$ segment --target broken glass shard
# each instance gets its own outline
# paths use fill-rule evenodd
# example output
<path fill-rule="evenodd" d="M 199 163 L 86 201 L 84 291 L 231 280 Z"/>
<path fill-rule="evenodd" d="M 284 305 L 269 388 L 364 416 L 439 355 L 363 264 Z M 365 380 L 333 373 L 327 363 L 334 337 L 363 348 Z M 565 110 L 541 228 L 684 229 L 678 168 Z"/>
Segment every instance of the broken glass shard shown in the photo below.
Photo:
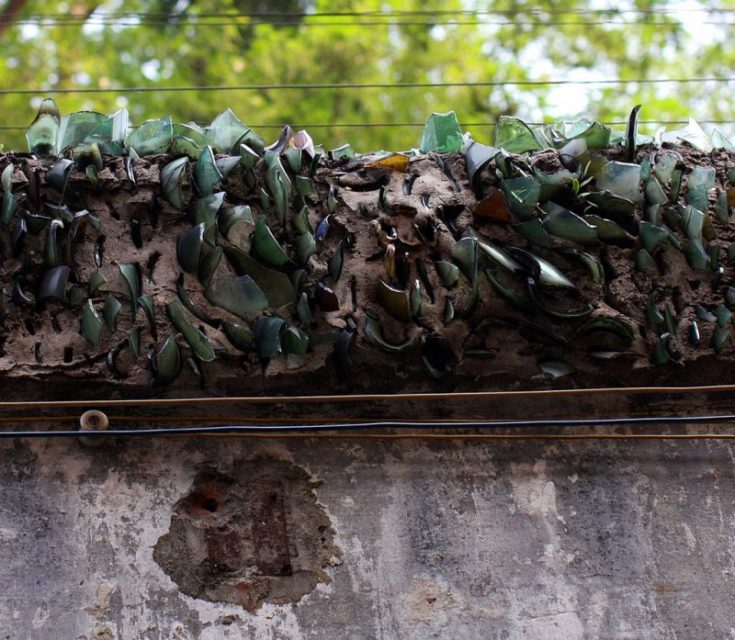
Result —
<path fill-rule="evenodd" d="M 432 113 L 429 117 L 424 128 L 419 148 L 422 153 L 427 153 L 431 151 L 439 153 L 459 152 L 462 146 L 462 133 L 454 110 L 446 113 Z"/>

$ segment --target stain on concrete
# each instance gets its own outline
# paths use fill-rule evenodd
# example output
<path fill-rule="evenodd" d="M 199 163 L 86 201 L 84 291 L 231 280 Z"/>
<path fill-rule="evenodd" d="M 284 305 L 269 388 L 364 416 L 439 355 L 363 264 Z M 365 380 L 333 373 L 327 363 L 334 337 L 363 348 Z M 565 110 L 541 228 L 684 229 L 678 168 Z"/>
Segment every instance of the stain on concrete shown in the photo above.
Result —
<path fill-rule="evenodd" d="M 175 506 L 168 532 L 159 539 L 154 550 L 154 559 L 186 595 L 210 601 L 237 604 L 249 611 L 255 611 L 264 603 L 282 604 L 295 603 L 322 583 L 331 582 L 325 569 L 340 552 L 334 542 L 334 530 L 325 509 L 318 503 L 313 489 L 317 484 L 304 469 L 288 462 L 269 458 L 236 462 L 228 473 L 206 468 L 197 475 L 189 492 Z"/>

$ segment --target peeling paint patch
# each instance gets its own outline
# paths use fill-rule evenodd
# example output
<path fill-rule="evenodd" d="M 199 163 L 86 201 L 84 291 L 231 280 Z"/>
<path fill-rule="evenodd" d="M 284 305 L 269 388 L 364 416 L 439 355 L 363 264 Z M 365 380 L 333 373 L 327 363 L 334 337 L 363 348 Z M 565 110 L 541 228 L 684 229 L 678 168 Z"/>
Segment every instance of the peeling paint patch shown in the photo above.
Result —
<path fill-rule="evenodd" d="M 185 594 L 210 601 L 238 604 L 254 612 L 264 603 L 283 604 L 297 602 L 320 584 L 330 580 L 324 569 L 340 553 L 334 543 L 334 531 L 326 511 L 317 501 L 313 488 L 315 484 L 305 470 L 288 462 L 268 458 L 234 463 L 231 471 L 225 474 L 209 469 L 198 474 L 188 494 L 176 504 L 168 533 L 160 538 L 154 549 L 154 558 Z"/>

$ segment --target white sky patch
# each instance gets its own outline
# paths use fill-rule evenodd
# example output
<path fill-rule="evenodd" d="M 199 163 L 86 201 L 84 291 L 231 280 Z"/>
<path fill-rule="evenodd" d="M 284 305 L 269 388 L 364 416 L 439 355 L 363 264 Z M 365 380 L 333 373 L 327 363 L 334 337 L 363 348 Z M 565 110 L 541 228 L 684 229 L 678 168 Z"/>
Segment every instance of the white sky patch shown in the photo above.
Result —
<path fill-rule="evenodd" d="M 695 59 L 699 55 L 701 44 L 724 39 L 726 26 L 730 18 L 713 12 L 706 3 L 689 0 L 666 6 L 666 15 L 680 22 L 685 32 L 684 47 L 686 56 Z M 546 96 L 546 105 L 533 107 L 534 100 L 529 99 L 527 112 L 517 114 L 522 118 L 534 121 L 571 119 L 589 114 L 590 106 L 600 90 L 608 85 L 560 85 L 552 88 Z M 559 69 L 544 56 L 543 43 L 537 42 L 529 46 L 523 55 L 523 65 L 532 70 L 532 77 L 539 80 L 552 79 L 575 80 L 585 81 L 618 78 L 614 64 L 602 64 L 592 68 L 574 68 L 570 70 Z M 597 10 L 606 9 L 630 10 L 636 8 L 630 1 L 612 6 L 608 3 L 591 2 L 588 8 Z M 657 92 L 662 96 L 675 94 L 677 84 L 658 84 Z M 661 52 L 663 58 L 675 58 L 672 45 L 667 45 Z M 615 22 L 634 21 L 636 13 L 624 14 L 619 18 L 614 18 Z M 677 77 L 677 70 L 683 75 L 676 65 L 671 65 L 670 77 Z M 595 19 L 593 14 L 582 14 L 578 20 Z M 707 114 L 706 99 L 697 112 Z M 714 126 L 703 124 L 704 129 L 710 132 Z M 625 120 L 629 114 L 625 113 L 615 120 Z M 677 129 L 678 125 L 671 125 L 668 129 Z"/>

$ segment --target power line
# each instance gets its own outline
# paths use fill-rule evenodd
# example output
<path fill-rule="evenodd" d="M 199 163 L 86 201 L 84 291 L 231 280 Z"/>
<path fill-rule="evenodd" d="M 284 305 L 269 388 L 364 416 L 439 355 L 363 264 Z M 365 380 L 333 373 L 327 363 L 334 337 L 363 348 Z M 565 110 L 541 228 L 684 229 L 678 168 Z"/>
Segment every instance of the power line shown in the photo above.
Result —
<path fill-rule="evenodd" d="M 292 128 L 307 129 L 360 128 L 422 128 L 427 124 L 424 122 L 368 122 L 362 123 L 289 123 Z M 688 125 L 688 120 L 641 120 L 638 125 Z M 252 130 L 263 129 L 280 129 L 287 123 L 248 124 Z M 463 128 L 484 126 L 493 128 L 497 126 L 497 122 L 485 121 L 483 122 L 459 122 Z M 735 124 L 735 120 L 696 120 L 700 124 L 722 125 Z M 0 130 L 12 130 L 23 131 L 27 129 L 29 125 L 0 125 Z M 622 126 L 627 125 L 627 120 L 601 121 L 599 123 L 607 126 Z M 548 126 L 559 124 L 558 120 L 548 122 L 524 122 L 530 126 Z"/>
<path fill-rule="evenodd" d="M 121 437 L 162 437 L 181 436 L 280 433 L 291 433 L 388 429 L 448 429 L 471 428 L 493 429 L 553 427 L 596 426 L 661 424 L 711 424 L 735 421 L 735 414 L 722 415 L 621 417 L 578 419 L 554 419 L 520 420 L 440 421 L 386 420 L 355 422 L 328 422 L 316 424 L 260 424 L 149 428 L 137 429 L 83 430 L 66 430 L 0 431 L 0 439 L 29 438 L 69 438 L 86 437 L 98 438 Z"/>
<path fill-rule="evenodd" d="M 427 9 L 411 10 L 387 10 L 296 12 L 260 11 L 238 12 L 239 11 L 177 13 L 134 11 L 126 11 L 115 13 L 93 12 L 89 14 L 73 15 L 66 13 L 31 13 L 15 18 L 40 20 L 47 19 L 72 20 L 83 20 L 94 17 L 115 19 L 125 17 L 154 18 L 158 19 L 213 18 L 306 19 L 330 17 L 424 17 L 449 16 L 515 16 L 524 15 L 669 15 L 710 13 L 708 14 L 735 13 L 735 8 L 727 7 L 703 7 L 625 8 L 609 7 L 593 9 L 534 8 L 520 9 L 499 9 L 431 10 Z"/>
<path fill-rule="evenodd" d="M 287 83 L 265 84 L 219 85 L 151 86 L 139 86 L 114 88 L 91 87 L 28 89 L 0 89 L 0 95 L 87 94 L 171 92 L 240 91 L 269 91 L 296 90 L 300 91 L 327 90 L 400 89 L 466 87 L 484 88 L 510 86 L 540 87 L 570 85 L 583 86 L 597 85 L 662 84 L 732 83 L 735 78 L 725 77 L 696 77 L 690 78 L 589 79 L 581 80 L 563 79 L 541 80 L 482 81 L 434 82 L 408 82 L 388 83 L 384 82 L 364 83 Z"/>
<path fill-rule="evenodd" d="M 482 20 L 478 19 L 466 20 L 394 20 L 390 19 L 374 20 L 359 20 L 354 22 L 336 21 L 313 22 L 290 19 L 268 20 L 253 19 L 247 22 L 243 22 L 236 19 L 225 21 L 180 20 L 175 18 L 135 20 L 128 18 L 117 19 L 53 20 L 43 20 L 37 21 L 25 19 L 9 20 L 0 23 L 16 26 L 34 26 L 39 28 L 96 26 L 103 27 L 126 27 L 137 28 L 145 26 L 161 26 L 201 28 L 199 27 L 262 26 L 324 27 L 415 26 L 435 27 L 440 26 L 487 26 L 510 27 L 542 27 L 575 26 L 579 27 L 606 26 L 636 27 L 655 26 L 682 27 L 681 23 L 677 21 L 632 20 L 628 21 L 612 20 L 548 20 L 540 17 L 538 21 L 518 20 Z M 725 26 L 735 25 L 735 22 L 706 20 L 697 24 Z"/>

